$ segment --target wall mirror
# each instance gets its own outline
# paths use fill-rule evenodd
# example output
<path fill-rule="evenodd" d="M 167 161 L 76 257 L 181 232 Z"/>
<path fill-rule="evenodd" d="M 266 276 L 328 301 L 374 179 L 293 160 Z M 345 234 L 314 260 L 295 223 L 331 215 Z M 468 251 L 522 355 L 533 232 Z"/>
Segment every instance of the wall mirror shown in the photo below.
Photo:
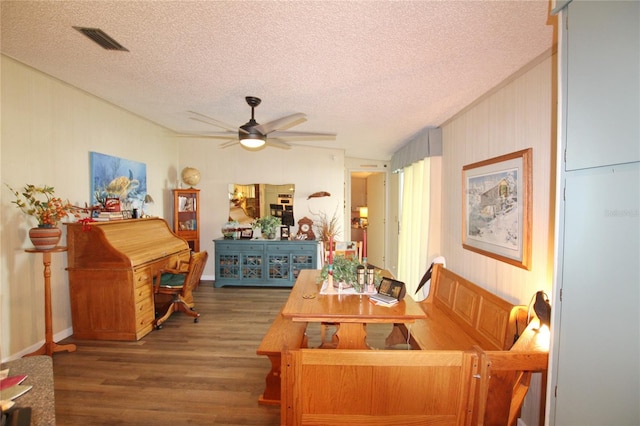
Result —
<path fill-rule="evenodd" d="M 283 225 L 294 226 L 293 204 L 295 185 L 291 184 L 274 185 L 268 184 L 229 184 L 229 220 L 238 222 L 243 225 L 251 224 L 255 219 L 269 215 L 273 216 L 280 217 Z"/>

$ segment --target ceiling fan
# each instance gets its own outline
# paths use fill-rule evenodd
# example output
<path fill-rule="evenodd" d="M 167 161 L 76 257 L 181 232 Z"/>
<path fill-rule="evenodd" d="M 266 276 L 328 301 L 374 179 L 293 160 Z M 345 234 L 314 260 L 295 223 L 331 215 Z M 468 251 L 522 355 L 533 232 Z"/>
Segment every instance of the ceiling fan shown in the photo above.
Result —
<path fill-rule="evenodd" d="M 215 126 L 227 130 L 226 132 L 209 133 L 197 136 L 209 138 L 227 140 L 219 146 L 223 149 L 239 143 L 244 147 L 254 151 L 266 145 L 289 150 L 291 146 L 287 141 L 335 140 L 336 134 L 327 133 L 293 132 L 285 130 L 306 121 L 306 114 L 298 113 L 283 117 L 260 125 L 255 119 L 254 114 L 255 108 L 261 103 L 261 99 L 253 96 L 248 96 L 244 98 L 251 109 L 251 119 L 246 123 L 238 128 L 197 112 L 189 111 L 191 119 Z M 192 137 L 195 135 L 187 135 Z"/>

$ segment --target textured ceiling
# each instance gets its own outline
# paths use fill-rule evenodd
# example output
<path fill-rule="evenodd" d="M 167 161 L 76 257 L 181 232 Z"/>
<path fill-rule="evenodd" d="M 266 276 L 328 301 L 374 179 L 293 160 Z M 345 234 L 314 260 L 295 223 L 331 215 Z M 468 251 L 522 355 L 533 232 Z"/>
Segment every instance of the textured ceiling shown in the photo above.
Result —
<path fill-rule="evenodd" d="M 307 121 L 289 130 L 337 133 L 336 141 L 303 142 L 299 144 L 343 148 L 350 157 L 386 160 L 411 136 L 426 126 L 438 126 L 552 46 L 554 30 L 548 19 L 549 1 L 118 1 L 1 1 L 1 47 L 2 53 L 177 132 L 223 131 L 187 118 L 190 109 L 238 126 L 250 119 L 250 110 L 243 98 L 248 95 L 262 97 L 262 103 L 256 110 L 256 120 L 262 123 L 297 112 L 307 113 Z M 71 27 L 82 26 L 102 29 L 130 51 L 106 51 Z"/>

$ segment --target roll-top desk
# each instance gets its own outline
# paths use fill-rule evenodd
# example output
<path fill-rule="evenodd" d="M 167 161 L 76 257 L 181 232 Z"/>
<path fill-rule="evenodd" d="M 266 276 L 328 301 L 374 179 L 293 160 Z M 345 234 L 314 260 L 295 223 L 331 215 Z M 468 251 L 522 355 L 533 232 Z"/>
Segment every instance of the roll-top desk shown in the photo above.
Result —
<path fill-rule="evenodd" d="M 74 337 L 81 339 L 120 340 L 138 340 L 151 331 L 155 315 L 153 297 L 153 277 L 160 268 L 174 267 L 179 260 L 189 260 L 190 249 L 186 241 L 176 236 L 163 219 L 153 218 L 91 223 L 88 230 L 78 223 L 67 224 L 68 267 L 71 308 Z"/>

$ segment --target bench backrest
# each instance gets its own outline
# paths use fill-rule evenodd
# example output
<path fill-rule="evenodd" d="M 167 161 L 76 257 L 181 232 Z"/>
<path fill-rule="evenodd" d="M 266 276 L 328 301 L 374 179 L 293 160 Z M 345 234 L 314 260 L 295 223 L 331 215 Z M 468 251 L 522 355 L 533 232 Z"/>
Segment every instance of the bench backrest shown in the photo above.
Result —
<path fill-rule="evenodd" d="M 478 347 L 470 351 L 420 350 L 409 351 L 375 350 L 302 349 L 285 352 L 282 359 L 282 386 L 281 425 L 422 425 L 515 424 L 530 384 L 532 372 L 545 372 L 548 362 L 548 349 L 534 343 L 533 339 L 525 339 L 529 342 L 523 347 L 506 351 L 485 351 Z M 537 331 L 528 326 L 526 333 L 537 335 Z"/>
<path fill-rule="evenodd" d="M 425 302 L 434 304 L 446 313 L 468 334 L 480 343 L 482 348 L 486 350 L 507 350 L 512 346 L 516 332 L 516 321 L 519 313 L 526 313 L 521 306 L 514 305 L 463 278 L 439 264 L 434 264 L 429 294 Z"/>
<path fill-rule="evenodd" d="M 302 349 L 286 352 L 282 361 L 282 385 L 281 424 L 288 425 L 320 424 L 343 425 L 424 425 L 428 424 L 449 425 L 462 425 L 474 402 L 469 400 L 470 390 L 472 386 L 472 372 L 478 355 L 473 351 L 389 351 L 321 349 Z"/>

